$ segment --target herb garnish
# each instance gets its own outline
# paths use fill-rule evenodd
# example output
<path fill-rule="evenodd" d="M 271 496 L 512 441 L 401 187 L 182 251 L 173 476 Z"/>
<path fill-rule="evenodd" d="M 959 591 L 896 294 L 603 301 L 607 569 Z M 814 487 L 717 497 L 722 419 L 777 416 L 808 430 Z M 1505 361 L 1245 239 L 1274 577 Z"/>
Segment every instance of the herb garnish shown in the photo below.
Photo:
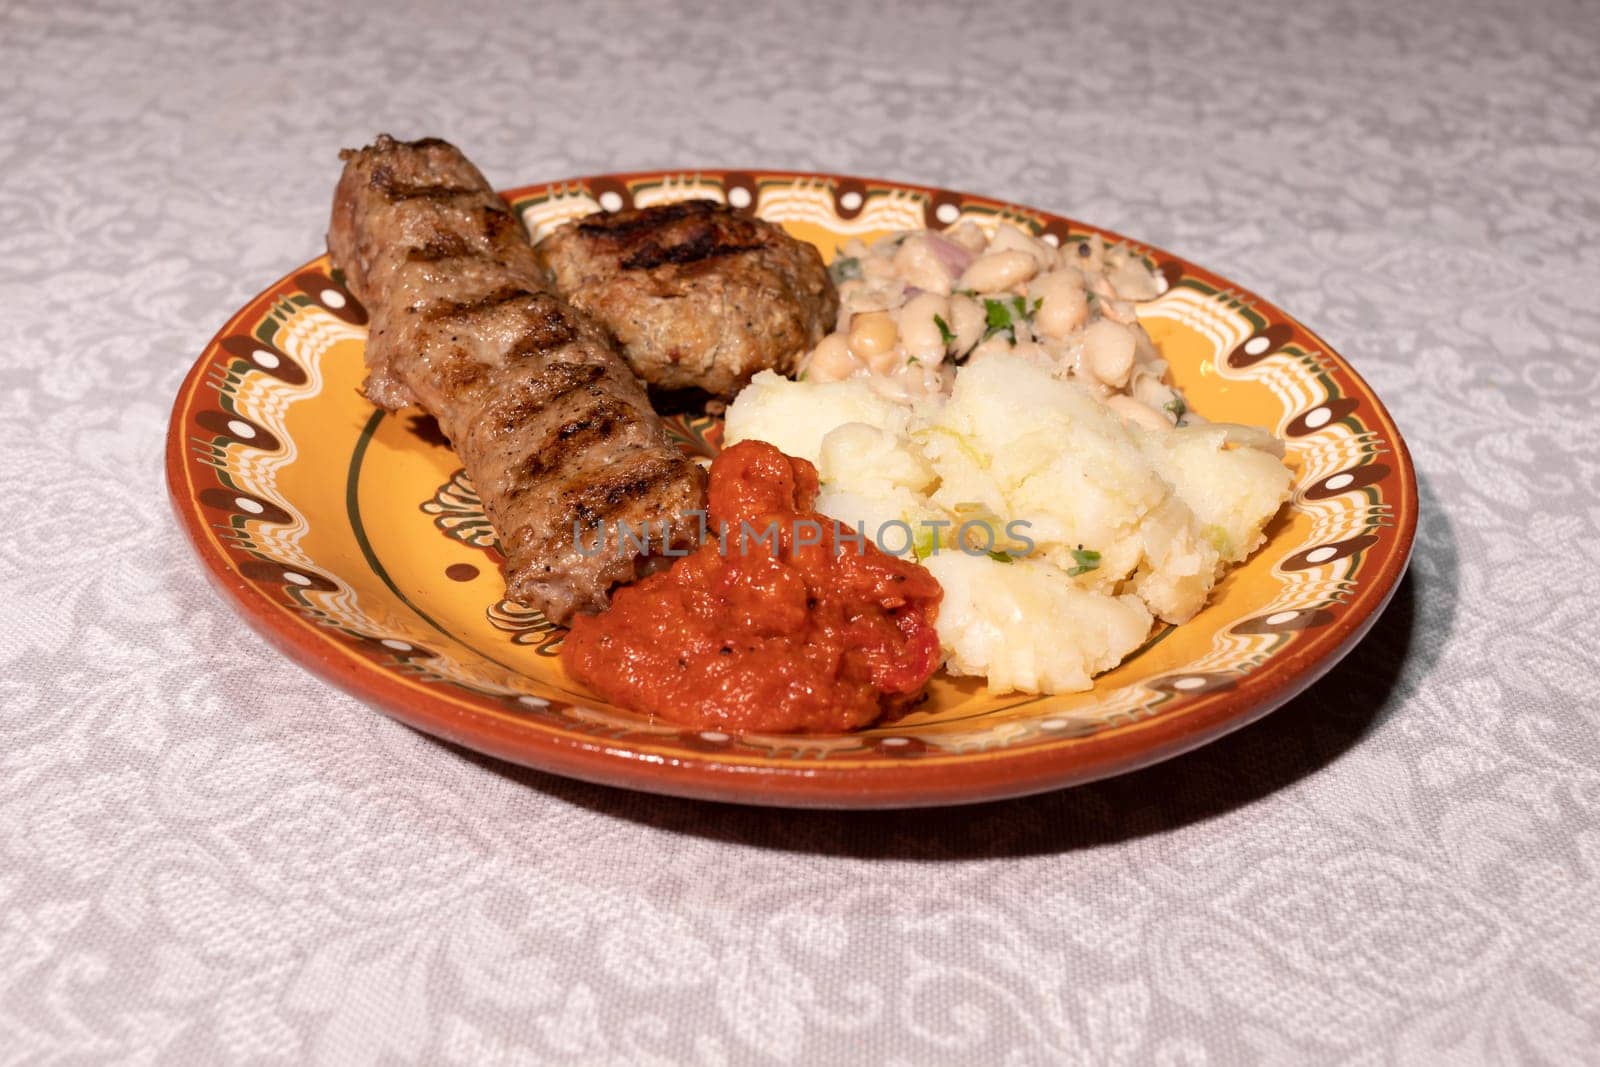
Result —
<path fill-rule="evenodd" d="M 957 338 L 941 315 L 935 314 L 933 320 L 939 331 L 943 342 L 947 349 Z"/>
<path fill-rule="evenodd" d="M 1025 297 L 1017 296 L 1008 301 L 989 298 L 984 299 L 986 329 L 982 339 L 986 340 L 1003 332 L 1012 344 L 1016 343 L 1016 328 L 1018 324 L 1029 322 L 1042 304 L 1042 298 L 1029 303 Z"/>
<path fill-rule="evenodd" d="M 1067 571 L 1068 577 L 1075 577 L 1095 570 L 1100 566 L 1101 554 L 1093 550 L 1086 550 L 1081 545 L 1070 551 L 1076 565 Z"/>
<path fill-rule="evenodd" d="M 851 280 L 858 280 L 862 278 L 860 262 L 858 257 L 847 256 L 835 259 L 828 269 L 830 276 L 836 285 Z"/>
<path fill-rule="evenodd" d="M 1175 423 L 1181 423 L 1182 420 L 1186 413 L 1186 405 L 1181 397 L 1176 396 L 1164 405 L 1163 408 L 1173 416 Z"/>

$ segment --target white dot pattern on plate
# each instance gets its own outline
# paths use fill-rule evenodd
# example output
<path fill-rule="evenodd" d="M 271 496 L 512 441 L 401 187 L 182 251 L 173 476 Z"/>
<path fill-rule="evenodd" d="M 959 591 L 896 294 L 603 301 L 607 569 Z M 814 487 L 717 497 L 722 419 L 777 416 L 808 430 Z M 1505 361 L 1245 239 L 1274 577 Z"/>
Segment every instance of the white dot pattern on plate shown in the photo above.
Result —
<path fill-rule="evenodd" d="M 245 497 L 235 497 L 235 503 L 236 507 L 245 512 L 259 515 L 264 511 L 264 507 L 258 502 L 252 499 Z"/>
<path fill-rule="evenodd" d="M 843 209 L 851 211 L 857 210 L 861 207 L 863 200 L 862 195 L 858 192 L 852 190 L 841 195 L 840 200 L 840 205 Z"/>
<path fill-rule="evenodd" d="M 522 695 L 517 698 L 519 703 L 532 708 L 545 708 L 549 706 L 549 701 L 543 698 L 531 695 Z"/>
<path fill-rule="evenodd" d="M 949 203 L 940 204 L 936 209 L 935 214 L 936 219 L 941 222 L 946 224 L 950 224 L 956 221 L 960 213 L 959 209 L 955 204 Z"/>
<path fill-rule="evenodd" d="M 1268 616 L 1264 621 L 1270 625 L 1280 625 L 1298 617 L 1300 611 L 1294 610 L 1287 610 L 1278 612 Z"/>
<path fill-rule="evenodd" d="M 729 190 L 727 197 L 729 204 L 733 207 L 741 209 L 749 207 L 751 203 L 751 194 L 747 188 L 737 186 Z"/>
<path fill-rule="evenodd" d="M 723 743 L 731 739 L 729 734 L 719 731 L 702 731 L 699 735 L 701 739 L 711 743 Z"/>
<path fill-rule="evenodd" d="M 1322 546 L 1307 553 L 1304 557 L 1308 563 L 1319 564 L 1334 558 L 1337 554 L 1337 549 L 1332 546 Z"/>
<path fill-rule="evenodd" d="M 341 309 L 346 306 L 347 300 L 343 294 L 331 288 L 325 289 L 320 293 L 320 300 L 327 307 L 335 309 Z"/>
<path fill-rule="evenodd" d="M 385 647 L 397 651 L 413 651 L 413 646 L 407 642 L 396 639 L 383 639 L 380 643 Z"/>
<path fill-rule="evenodd" d="M 1349 473 L 1340 473 L 1329 478 L 1323 483 L 1326 490 L 1339 490 L 1351 485 L 1355 478 Z"/>
<path fill-rule="evenodd" d="M 234 436 L 246 440 L 253 439 L 256 435 L 256 430 L 248 424 L 239 420 L 230 420 L 227 424 L 227 428 Z"/>
<path fill-rule="evenodd" d="M 1178 679 L 1172 683 L 1173 688 L 1180 690 L 1192 690 L 1200 688 L 1206 685 L 1207 679 L 1196 676 L 1190 676 Z"/>
<path fill-rule="evenodd" d="M 903 747 L 910 743 L 909 739 L 902 737 L 887 737 L 880 740 L 880 744 L 884 747 Z"/>
<path fill-rule="evenodd" d="M 612 189 L 600 194 L 599 204 L 602 209 L 608 212 L 616 212 L 622 208 L 623 202 L 621 195 Z"/>
<path fill-rule="evenodd" d="M 267 369 L 276 369 L 281 362 L 277 355 L 264 349 L 257 349 L 252 352 L 252 360 L 258 365 Z"/>
<path fill-rule="evenodd" d="M 304 575 L 294 571 L 285 571 L 283 574 L 284 579 L 290 583 L 295 585 L 304 587 L 312 584 L 311 579 Z"/>
<path fill-rule="evenodd" d="M 1307 413 L 1304 419 L 1304 423 L 1308 428 L 1317 429 L 1327 424 L 1332 419 L 1332 412 L 1326 407 L 1318 407 Z"/>
<path fill-rule="evenodd" d="M 1256 336 L 1249 339 L 1243 346 L 1245 353 L 1252 355 L 1259 355 L 1267 351 L 1271 344 L 1270 339 L 1265 336 Z"/>

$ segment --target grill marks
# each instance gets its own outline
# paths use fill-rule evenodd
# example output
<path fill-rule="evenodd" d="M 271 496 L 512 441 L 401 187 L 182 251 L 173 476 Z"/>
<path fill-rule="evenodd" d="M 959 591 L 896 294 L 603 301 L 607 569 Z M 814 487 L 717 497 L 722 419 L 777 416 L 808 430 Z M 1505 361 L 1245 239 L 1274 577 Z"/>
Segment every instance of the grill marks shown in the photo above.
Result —
<path fill-rule="evenodd" d="M 619 432 L 625 432 L 636 412 L 610 398 L 599 398 L 586 410 L 557 427 L 532 454 L 525 459 L 521 467 L 516 492 L 525 492 L 547 478 L 568 473 L 591 446 L 614 439 Z"/>
<path fill-rule="evenodd" d="M 410 181 L 397 177 L 392 167 L 380 165 L 373 169 L 369 180 L 373 189 L 391 203 L 409 200 L 449 200 L 477 196 L 481 190 L 468 186 L 441 182 Z"/>
<path fill-rule="evenodd" d="M 516 243 L 525 244 L 520 223 L 500 204 L 483 207 L 478 219 L 478 228 L 484 239 L 492 245 L 504 240 L 509 239 Z"/>
<path fill-rule="evenodd" d="M 458 234 L 447 232 L 436 232 L 427 238 L 423 244 L 412 248 L 407 254 L 407 260 L 411 262 L 437 262 L 443 260 L 463 257 L 469 254 L 471 247 L 467 240 Z"/>
<path fill-rule="evenodd" d="M 578 224 L 578 233 L 588 237 L 609 237 L 620 241 L 655 232 L 670 224 L 689 218 L 707 218 L 717 211 L 717 205 L 711 200 L 689 200 L 658 207 L 647 213 L 631 213 L 615 216 L 588 216 Z"/>
<path fill-rule="evenodd" d="M 476 390 L 485 385 L 493 371 L 487 364 L 474 360 L 463 351 L 457 350 L 434 364 L 432 377 L 435 388 L 442 392 L 465 394 Z"/>
<path fill-rule="evenodd" d="M 607 399 L 597 403 L 590 410 L 558 427 L 555 437 L 560 442 L 572 443 L 597 436 L 603 436 L 626 415 L 626 409 L 615 401 Z"/>
<path fill-rule="evenodd" d="M 470 189 L 446 186 L 412 186 L 396 184 L 383 191 L 391 202 L 416 199 L 445 201 L 475 196 L 475 191 Z"/>
<path fill-rule="evenodd" d="M 664 457 L 653 457 L 643 462 L 628 466 L 567 490 L 562 494 L 568 510 L 562 528 L 571 529 L 575 522 L 585 530 L 593 529 L 603 520 L 608 522 L 631 510 L 630 503 L 637 498 L 646 497 L 681 476 L 681 465 Z"/>
<path fill-rule="evenodd" d="M 763 231 L 745 219 L 730 215 L 712 200 L 693 200 L 610 216 L 589 217 L 577 223 L 577 234 L 608 246 L 618 256 L 620 269 L 648 271 L 669 264 L 682 266 L 740 254 L 760 251 L 770 246 Z"/>
<path fill-rule="evenodd" d="M 526 334 L 506 352 L 508 361 L 521 361 L 541 355 L 570 343 L 577 338 L 577 329 L 564 310 L 560 301 L 546 294 L 538 294 L 528 309 L 526 321 Z"/>
<path fill-rule="evenodd" d="M 450 322 L 454 327 L 470 328 L 459 321 L 496 309 L 515 300 L 531 295 L 527 289 L 518 285 L 503 285 L 479 297 L 465 301 L 442 301 L 429 306 L 423 312 L 426 319 L 435 322 Z"/>
<path fill-rule="evenodd" d="M 460 152 L 437 140 L 406 144 L 381 136 L 373 146 L 347 154 L 329 232 L 329 253 L 357 286 L 371 315 L 366 394 L 392 411 L 414 401 L 436 417 L 476 485 L 507 556 L 508 595 L 541 609 L 555 622 L 564 622 L 574 611 L 603 609 L 611 584 L 635 578 L 640 561 L 609 551 L 584 556 L 573 543 L 573 520 L 591 531 L 600 520 L 638 525 L 676 517 L 702 506 L 704 477 L 700 469 L 680 453 L 649 406 L 642 387 L 607 342 L 604 331 L 552 293 L 520 223 Z M 695 531 L 675 523 L 675 544 L 687 544 Z"/>
<path fill-rule="evenodd" d="M 508 434 L 527 424 L 547 408 L 577 391 L 598 381 L 605 373 L 604 368 L 591 364 L 549 363 L 533 377 L 523 380 L 509 396 L 493 405 L 484 413 L 499 433 Z"/>
<path fill-rule="evenodd" d="M 664 246 L 653 240 L 649 240 L 620 262 L 623 270 L 652 270 L 665 264 L 686 265 L 720 257 L 759 251 L 767 246 L 763 243 L 734 243 L 721 241 L 714 230 L 709 227 L 697 231 L 681 242 Z"/>

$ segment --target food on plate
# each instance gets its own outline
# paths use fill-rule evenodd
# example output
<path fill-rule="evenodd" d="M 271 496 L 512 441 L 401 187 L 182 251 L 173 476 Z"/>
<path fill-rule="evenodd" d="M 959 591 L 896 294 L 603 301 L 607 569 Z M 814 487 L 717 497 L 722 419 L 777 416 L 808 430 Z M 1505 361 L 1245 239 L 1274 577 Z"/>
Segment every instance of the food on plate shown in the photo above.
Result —
<path fill-rule="evenodd" d="M 956 620 L 939 628 L 946 669 L 950 674 L 984 676 L 989 691 L 1070 692 L 1091 688 L 1093 676 L 1112 668 L 1148 638 L 1152 617 L 1134 596 L 1109 596 L 1080 588 L 1064 578 L 1058 566 L 1041 559 L 1020 559 L 1004 566 L 985 556 L 944 551 L 923 561 L 946 594 L 941 614 Z"/>
<path fill-rule="evenodd" d="M 597 214 L 564 225 L 534 249 L 509 209 L 458 150 L 443 142 L 379 140 L 345 157 L 329 232 L 329 252 L 371 317 L 366 395 L 388 411 L 415 404 L 437 417 L 476 486 L 507 557 L 508 594 L 571 626 L 560 653 L 570 675 L 606 699 L 686 726 L 744 732 L 832 732 L 865 727 L 916 702 L 935 670 L 984 678 L 990 691 L 1079 692 L 1147 642 L 1156 623 L 1181 625 L 1201 610 L 1226 569 L 1250 556 L 1290 491 L 1282 444 L 1262 429 L 1209 422 L 1189 409 L 1134 309 L 1165 286 L 1133 250 L 1092 237 L 1057 247 L 1004 223 L 849 241 L 827 269 L 816 251 L 773 225 L 705 200 Z M 710 478 L 679 451 L 649 404 L 644 385 L 734 398 Z"/>
<path fill-rule="evenodd" d="M 819 467 L 818 511 L 868 532 L 909 528 L 910 539 L 881 537 L 884 549 L 920 560 L 946 592 L 936 624 L 948 672 L 985 677 L 990 691 L 1064 692 L 1081 690 L 1145 642 L 1155 620 L 1179 625 L 1197 614 L 1227 567 L 1249 557 L 1289 493 L 1291 479 L 1280 441 L 1258 428 L 1208 423 L 1190 411 L 1165 378 L 1166 365 L 1123 303 L 1123 295 L 1150 293 L 1126 254 L 1095 244 L 1067 285 L 1050 246 L 1002 226 L 994 237 L 912 233 L 862 250 L 841 288 L 841 328 L 809 355 L 803 381 L 759 373 L 726 412 L 725 441 L 764 440 Z M 981 329 L 969 322 L 971 310 L 923 299 L 965 300 L 962 284 L 994 285 L 971 298 L 985 308 Z M 882 335 L 864 347 L 854 341 L 864 315 Z M 922 314 L 931 315 L 937 344 L 920 335 Z M 1045 328 L 1060 299 L 1072 315 Z"/>
<path fill-rule="evenodd" d="M 997 352 L 1027 358 L 1085 386 L 1123 418 L 1156 429 L 1187 417 L 1182 398 L 1165 380 L 1167 365 L 1136 318 L 1134 303 L 1157 296 L 1165 284 L 1131 249 L 1090 236 L 1058 248 L 1009 224 L 997 224 L 991 237 L 970 221 L 943 232 L 905 230 L 865 246 L 859 239 L 845 243 L 829 268 L 838 282 L 841 308 L 838 326 L 803 361 L 801 377 L 810 382 L 836 381 L 866 374 L 881 392 L 907 398 L 947 393 L 956 367 Z"/>
<path fill-rule="evenodd" d="M 750 440 L 722 451 L 711 466 L 708 537 L 699 549 L 661 571 L 616 592 L 607 613 L 576 618 L 561 650 L 568 672 L 607 700 L 693 727 L 746 732 L 832 732 L 861 728 L 915 701 L 940 663 L 939 639 L 934 628 L 942 593 L 923 566 L 888 555 L 815 512 L 818 475 L 812 463 L 786 456 L 770 444 Z"/>
<path fill-rule="evenodd" d="M 609 328 L 632 369 L 648 384 L 666 390 L 698 389 L 719 397 L 730 397 L 761 369 L 791 374 L 800 358 L 833 327 L 838 305 L 835 289 L 816 247 L 789 236 L 779 226 L 710 201 L 693 200 L 611 213 L 601 212 L 568 223 L 541 241 L 537 249 L 564 297 Z"/>
<path fill-rule="evenodd" d="M 435 417 L 477 488 L 506 558 L 507 595 L 541 609 L 554 622 L 604 607 L 613 584 L 633 580 L 650 555 L 622 550 L 581 554 L 575 534 L 650 522 L 657 546 L 692 544 L 698 531 L 680 517 L 701 506 L 704 473 L 680 452 L 601 326 L 553 293 L 521 225 L 472 164 L 455 147 L 434 138 L 404 143 L 382 135 L 371 146 L 341 153 L 346 165 L 336 191 L 328 236 L 330 256 L 370 315 L 365 394 L 390 412 L 415 404 Z"/>

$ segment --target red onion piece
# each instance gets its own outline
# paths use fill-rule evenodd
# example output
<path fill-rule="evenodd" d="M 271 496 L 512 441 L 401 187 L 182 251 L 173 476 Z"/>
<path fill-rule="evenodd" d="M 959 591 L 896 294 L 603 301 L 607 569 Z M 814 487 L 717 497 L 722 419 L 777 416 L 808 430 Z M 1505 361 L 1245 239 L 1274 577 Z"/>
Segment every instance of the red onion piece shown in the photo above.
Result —
<path fill-rule="evenodd" d="M 925 235 L 931 249 L 953 279 L 959 278 L 976 257 L 973 253 L 938 233 L 929 232 Z"/>

